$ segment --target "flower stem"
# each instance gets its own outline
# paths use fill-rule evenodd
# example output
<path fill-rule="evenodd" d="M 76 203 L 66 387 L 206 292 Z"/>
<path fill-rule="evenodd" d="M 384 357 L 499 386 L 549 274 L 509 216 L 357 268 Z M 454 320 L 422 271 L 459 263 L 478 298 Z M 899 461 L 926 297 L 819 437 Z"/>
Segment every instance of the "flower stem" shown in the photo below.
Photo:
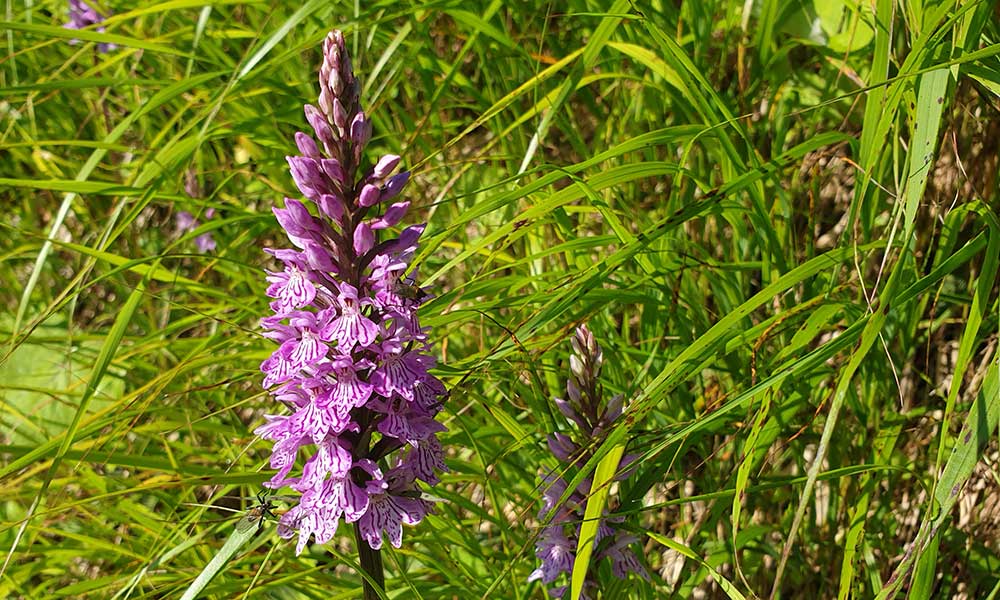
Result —
<path fill-rule="evenodd" d="M 377 586 L 377 590 L 366 578 L 363 583 L 364 589 L 363 596 L 364 600 L 381 600 L 380 592 L 385 589 L 383 566 L 380 550 L 372 549 L 362 535 L 359 522 L 354 522 L 355 537 L 358 549 L 361 569 Z"/>

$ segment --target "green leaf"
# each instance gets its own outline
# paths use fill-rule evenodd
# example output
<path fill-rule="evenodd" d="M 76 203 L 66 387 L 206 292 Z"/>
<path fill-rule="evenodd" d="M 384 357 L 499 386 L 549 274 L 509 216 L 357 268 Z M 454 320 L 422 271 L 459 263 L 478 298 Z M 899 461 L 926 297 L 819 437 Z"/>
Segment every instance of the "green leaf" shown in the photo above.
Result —
<path fill-rule="evenodd" d="M 229 537 L 182 595 L 180 600 L 195 600 L 216 575 L 224 569 L 242 547 L 257 535 L 261 516 L 255 513 L 253 509 L 238 521 Z"/>
<path fill-rule="evenodd" d="M 915 538 L 909 543 L 901 560 L 883 586 L 875 600 L 886 600 L 895 596 L 914 564 L 927 549 L 931 539 L 950 517 L 953 508 L 965 483 L 980 459 L 981 453 L 996 432 L 1000 421 L 1000 359 L 996 359 L 988 366 L 984 380 L 945 466 L 934 493 L 935 512 L 923 521 Z"/>
<path fill-rule="evenodd" d="M 691 548 L 668 537 L 658 533 L 647 531 L 646 534 L 651 538 L 662 545 L 673 550 L 698 563 L 701 567 L 705 569 L 712 578 L 731 600 L 746 600 L 744 595 L 738 590 L 734 584 L 727 579 L 714 568 L 694 552 Z"/>
<path fill-rule="evenodd" d="M 571 576 L 570 599 L 579 600 L 587 575 L 599 525 L 604 512 L 610 487 L 617 472 L 626 445 L 622 444 L 612 447 L 598 464 L 594 472 L 592 485 L 587 500 L 583 521 L 580 526 L 579 536 Z"/>

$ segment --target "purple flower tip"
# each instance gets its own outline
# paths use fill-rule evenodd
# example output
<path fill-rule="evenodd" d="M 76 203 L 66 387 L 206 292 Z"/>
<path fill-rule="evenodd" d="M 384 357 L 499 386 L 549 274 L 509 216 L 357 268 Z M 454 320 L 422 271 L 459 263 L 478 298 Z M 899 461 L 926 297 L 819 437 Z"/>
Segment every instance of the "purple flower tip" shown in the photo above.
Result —
<path fill-rule="evenodd" d="M 399 163 L 401 159 L 399 156 L 393 155 L 387 155 L 382 157 L 374 167 L 372 177 L 376 179 L 381 179 L 393 171 Z"/>

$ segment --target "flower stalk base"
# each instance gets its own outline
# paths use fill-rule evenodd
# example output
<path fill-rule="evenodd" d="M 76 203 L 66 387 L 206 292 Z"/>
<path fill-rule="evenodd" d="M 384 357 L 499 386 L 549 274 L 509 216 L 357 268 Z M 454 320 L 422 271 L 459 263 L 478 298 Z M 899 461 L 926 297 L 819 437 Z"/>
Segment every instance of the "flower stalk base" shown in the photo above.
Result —
<path fill-rule="evenodd" d="M 385 589 L 383 565 L 381 555 L 381 551 L 372 549 L 363 535 L 359 523 L 355 522 L 354 527 L 355 537 L 359 555 L 360 565 L 364 575 L 372 580 L 363 577 L 363 600 L 378 600 L 382 597 L 379 592 Z M 377 587 L 373 586 L 372 581 Z"/>

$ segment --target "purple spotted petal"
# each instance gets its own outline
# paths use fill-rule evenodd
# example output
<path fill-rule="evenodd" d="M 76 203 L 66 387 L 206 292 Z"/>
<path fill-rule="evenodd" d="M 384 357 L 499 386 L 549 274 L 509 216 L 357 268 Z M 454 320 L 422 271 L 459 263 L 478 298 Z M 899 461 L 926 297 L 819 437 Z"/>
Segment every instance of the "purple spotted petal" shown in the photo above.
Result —
<path fill-rule="evenodd" d="M 267 296 L 278 299 L 280 310 L 289 310 L 306 306 L 312 303 L 316 295 L 316 287 L 308 277 L 307 273 L 298 267 L 292 265 L 287 267 L 283 273 L 270 273 L 266 279 L 271 283 L 266 292 Z"/>
<path fill-rule="evenodd" d="M 416 524 L 425 516 L 426 510 L 420 501 L 416 499 L 385 494 L 372 497 L 368 510 L 362 518 L 358 521 L 362 535 L 372 549 L 380 549 L 382 544 L 382 533 L 384 532 L 390 543 L 396 548 L 401 547 L 402 535 L 402 523 Z"/>
<path fill-rule="evenodd" d="M 542 566 L 537 569 L 529 576 L 528 581 L 540 580 L 546 584 L 552 583 L 561 574 L 571 572 L 573 567 L 575 544 L 564 534 L 563 527 L 548 527 L 542 534 L 538 543 L 538 550 L 537 555 L 542 561 Z"/>
<path fill-rule="evenodd" d="M 317 451 L 306 462 L 303 468 L 303 475 L 301 481 L 296 487 L 302 491 L 319 488 L 324 480 L 330 475 L 334 477 L 345 477 L 349 472 L 353 463 L 353 459 L 349 450 L 342 445 L 335 439 L 327 439 L 317 445 Z"/>
<path fill-rule="evenodd" d="M 436 476 L 436 471 L 448 472 L 448 468 L 445 463 L 443 450 L 436 437 L 430 437 L 417 442 L 416 448 L 409 451 L 404 460 L 410 466 L 416 477 L 431 485 L 435 485 L 441 480 Z"/>
<path fill-rule="evenodd" d="M 371 376 L 370 380 L 376 392 L 386 397 L 390 397 L 395 393 L 413 402 L 414 396 L 413 389 L 426 373 L 416 356 L 409 352 L 400 354 L 391 354 L 384 358 L 384 362 Z"/>
<path fill-rule="evenodd" d="M 301 332 L 302 337 L 298 341 L 290 342 L 293 346 L 289 356 L 289 359 L 296 370 L 300 370 L 317 362 L 328 353 L 329 348 L 317 332 L 308 329 Z"/>

